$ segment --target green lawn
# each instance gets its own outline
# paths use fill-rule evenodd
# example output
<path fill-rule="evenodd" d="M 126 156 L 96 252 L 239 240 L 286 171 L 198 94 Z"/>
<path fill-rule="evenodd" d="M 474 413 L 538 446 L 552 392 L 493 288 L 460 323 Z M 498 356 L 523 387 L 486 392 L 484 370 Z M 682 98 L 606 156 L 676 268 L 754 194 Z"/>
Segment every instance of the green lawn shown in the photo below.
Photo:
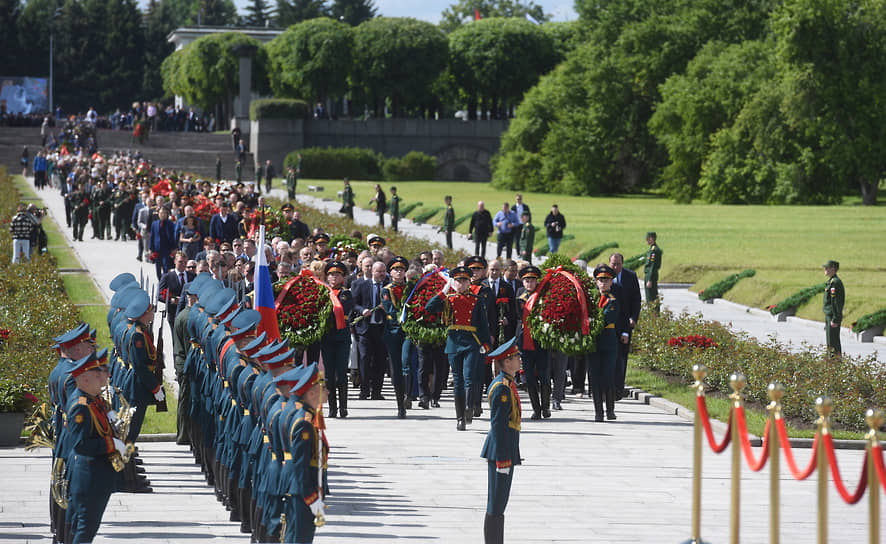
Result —
<path fill-rule="evenodd" d="M 664 198 L 646 195 L 596 198 L 524 192 L 524 201 L 532 208 L 534 223 L 540 227 L 552 204 L 557 203 L 567 220 L 566 233 L 576 237 L 561 244 L 561 252 L 574 256 L 585 250 L 607 242 L 619 242 L 621 252 L 629 257 L 645 251 L 645 232 L 655 230 L 664 253 L 660 281 L 695 283 L 695 289 L 702 289 L 731 273 L 752 267 L 758 272 L 755 277 L 743 280 L 726 297 L 737 302 L 763 308 L 776 303 L 798 290 L 825 280 L 820 264 L 831 258 L 841 262 L 841 275 L 847 291 L 844 321 L 847 325 L 861 316 L 886 306 L 886 292 L 880 288 L 886 281 L 886 256 L 879 250 L 881 233 L 886 225 L 886 211 L 881 207 L 862 207 L 853 198 L 841 206 L 730 206 L 696 203 L 688 205 L 676 204 Z M 442 205 L 444 195 L 453 194 L 456 217 L 471 213 L 480 199 L 494 215 L 504 201 L 513 202 L 514 192 L 497 190 L 487 183 L 446 182 L 386 182 L 382 185 L 388 194 L 390 185 L 396 185 L 404 206 L 419 200 L 427 210 Z M 373 193 L 374 182 L 352 182 L 358 205 L 366 206 Z M 333 180 L 299 180 L 300 193 L 310 184 L 323 184 L 326 188 L 325 196 L 334 198 L 340 184 Z M 820 300 L 815 299 L 797 312 L 802 317 L 821 320 Z M 441 225 L 444 215 L 438 213 L 428 220 L 429 224 Z M 458 227 L 458 232 L 467 232 L 468 221 Z M 537 246 L 543 243 L 543 233 L 537 233 Z"/>

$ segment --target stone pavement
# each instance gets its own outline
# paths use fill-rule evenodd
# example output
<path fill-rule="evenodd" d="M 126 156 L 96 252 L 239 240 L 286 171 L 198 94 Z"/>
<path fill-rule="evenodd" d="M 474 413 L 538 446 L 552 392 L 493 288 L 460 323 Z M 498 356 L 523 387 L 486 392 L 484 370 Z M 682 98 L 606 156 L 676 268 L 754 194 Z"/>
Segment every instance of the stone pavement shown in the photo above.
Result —
<path fill-rule="evenodd" d="M 690 531 L 692 423 L 663 410 L 631 399 L 617 403 L 617 422 L 593 423 L 592 402 L 570 395 L 561 411 L 545 421 L 524 420 L 521 443 L 524 465 L 517 467 L 506 517 L 506 542 L 627 542 L 660 543 L 686 541 Z M 331 445 L 328 524 L 317 532 L 316 542 L 481 542 L 486 489 L 486 463 L 478 456 L 489 424 L 486 416 L 476 419 L 467 432 L 455 432 L 451 396 L 446 392 L 440 409 L 410 411 L 408 420 L 396 420 L 392 392 L 387 388 L 388 401 L 359 401 L 351 394 L 351 418 L 327 421 Z M 186 448 L 170 442 L 142 442 L 139 446 L 156 493 L 149 495 L 114 494 L 96 542 L 247 541 L 203 481 Z M 49 542 L 47 513 L 49 454 L 45 449 L 27 453 L 23 448 L 0 449 L 0 542 Z M 728 538 L 729 488 L 729 455 L 715 455 L 705 446 L 702 533 L 707 542 L 725 542 Z M 782 471 L 782 535 L 786 542 L 811 541 L 815 534 L 815 482 L 795 482 Z M 138 272 L 134 243 L 87 241 L 73 246 L 102 289 L 114 275 L 125 270 Z M 767 540 L 768 468 L 756 475 L 742 468 L 742 533 L 748 543 Z M 830 485 L 829 489 L 831 534 L 835 543 L 866 539 L 867 505 L 846 506 Z M 862 452 L 841 450 L 837 455 L 849 486 L 854 488 L 861 466 Z M 57 193 L 44 190 L 41 195 L 61 225 L 65 224 Z M 798 464 L 805 464 L 810 451 L 797 451 Z M 524 414 L 531 410 L 524 396 Z M 665 300 L 678 298 L 668 291 Z"/>

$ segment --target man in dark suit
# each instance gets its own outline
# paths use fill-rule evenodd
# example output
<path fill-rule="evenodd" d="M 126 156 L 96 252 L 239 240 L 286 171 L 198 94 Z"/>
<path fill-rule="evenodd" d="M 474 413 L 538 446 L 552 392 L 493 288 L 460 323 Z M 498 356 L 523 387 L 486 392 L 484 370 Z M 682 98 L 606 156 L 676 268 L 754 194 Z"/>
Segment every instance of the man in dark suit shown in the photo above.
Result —
<path fill-rule="evenodd" d="M 484 202 L 479 200 L 477 210 L 473 213 L 469 227 L 469 238 L 475 242 L 475 249 L 474 254 L 485 258 L 486 250 L 486 243 L 489 236 L 493 231 L 493 224 L 492 217 L 489 211 L 485 209 Z"/>
<path fill-rule="evenodd" d="M 623 255 L 619 253 L 610 254 L 609 264 L 616 275 L 613 279 L 612 292 L 619 304 L 619 314 L 616 323 L 616 330 L 619 340 L 615 374 L 615 387 L 616 397 L 619 399 L 624 397 L 624 384 L 632 333 L 638 321 L 641 307 L 641 296 L 638 278 L 633 271 L 623 268 Z"/>
<path fill-rule="evenodd" d="M 188 270 L 187 267 L 188 259 L 186 253 L 179 251 L 175 254 L 174 263 L 174 268 L 170 270 L 161 277 L 158 284 L 159 294 L 159 300 L 167 303 L 167 318 L 171 327 L 173 327 L 178 308 L 183 286 L 188 282 L 193 280 L 195 276 L 194 269 Z"/>
<path fill-rule="evenodd" d="M 387 366 L 387 349 L 383 339 L 385 314 L 382 308 L 382 291 L 387 279 L 387 271 L 384 262 L 378 261 L 372 264 L 369 278 L 354 281 L 351 288 L 354 300 L 354 311 L 360 317 L 355 326 L 359 350 L 359 369 L 361 377 L 360 392 L 360 399 L 384 400 L 381 393 L 385 370 Z"/>
<path fill-rule="evenodd" d="M 229 201 L 222 201 L 219 213 L 212 216 L 210 224 L 210 231 L 209 235 L 219 243 L 224 242 L 231 242 L 234 238 L 238 237 L 238 226 L 239 218 L 236 213 L 232 213 Z"/>

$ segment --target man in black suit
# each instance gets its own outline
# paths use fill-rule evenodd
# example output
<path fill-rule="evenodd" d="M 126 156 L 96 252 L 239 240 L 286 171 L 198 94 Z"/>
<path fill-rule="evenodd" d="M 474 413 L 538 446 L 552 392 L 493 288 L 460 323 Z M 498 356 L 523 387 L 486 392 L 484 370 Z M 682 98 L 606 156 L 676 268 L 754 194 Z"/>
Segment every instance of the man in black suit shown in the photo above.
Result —
<path fill-rule="evenodd" d="M 174 264 L 174 268 L 161 276 L 158 286 L 159 292 L 159 300 L 166 302 L 168 299 L 167 310 L 167 318 L 171 327 L 173 327 L 178 308 L 183 286 L 195 278 L 195 270 L 187 270 L 188 257 L 182 250 L 175 253 Z"/>
<path fill-rule="evenodd" d="M 382 305 L 382 291 L 386 282 L 387 270 L 383 262 L 377 261 L 372 264 L 369 278 L 356 280 L 352 283 L 351 290 L 354 300 L 354 311 L 360 319 L 355 326 L 358 344 L 359 368 L 361 378 L 360 389 L 360 399 L 384 400 L 381 392 L 387 361 L 387 349 L 383 339 L 385 315 Z"/>
<path fill-rule="evenodd" d="M 618 303 L 619 313 L 615 328 L 619 338 L 619 348 L 616 361 L 615 382 L 616 397 L 619 399 L 624 397 L 624 385 L 632 332 L 638 322 L 641 306 L 641 296 L 638 278 L 633 271 L 623 268 L 623 255 L 619 253 L 612 253 L 609 259 L 609 264 L 616 275 L 613 279 L 612 292 Z"/>

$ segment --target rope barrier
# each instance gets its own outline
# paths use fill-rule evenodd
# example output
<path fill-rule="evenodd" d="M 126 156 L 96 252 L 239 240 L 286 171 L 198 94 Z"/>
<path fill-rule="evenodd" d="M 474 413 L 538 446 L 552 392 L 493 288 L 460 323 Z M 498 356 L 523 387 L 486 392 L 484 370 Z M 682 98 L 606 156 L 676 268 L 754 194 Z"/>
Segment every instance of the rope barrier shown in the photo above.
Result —
<path fill-rule="evenodd" d="M 778 419 L 776 425 L 786 462 L 790 471 L 795 479 L 799 481 L 805 480 L 815 471 L 817 460 L 819 441 L 819 435 L 817 432 L 813 440 L 812 455 L 809 464 L 802 472 L 798 470 L 789 440 L 784 420 Z"/>
<path fill-rule="evenodd" d="M 886 492 L 886 465 L 884 465 L 882 446 L 878 443 L 872 447 L 871 456 L 873 460 L 873 464 L 877 473 L 879 482 L 883 488 L 884 492 Z"/>
<path fill-rule="evenodd" d="M 754 472 L 758 472 L 765 466 L 769 456 L 769 450 L 770 442 L 769 438 L 770 426 L 770 422 L 768 419 L 765 427 L 762 448 L 761 456 L 759 460 L 754 459 L 752 447 L 749 440 L 744 411 L 744 407 L 740 406 L 735 409 L 736 414 L 735 418 L 739 433 L 742 450 L 749 468 Z"/>
<path fill-rule="evenodd" d="M 825 448 L 835 485 L 839 493 L 845 502 L 851 505 L 857 503 L 863 496 L 867 486 L 867 472 L 868 454 L 866 452 L 859 483 L 855 493 L 850 494 L 846 488 L 842 480 L 837 462 L 832 438 L 830 434 L 823 435 Z"/>
<path fill-rule="evenodd" d="M 710 448 L 716 453 L 722 453 L 728 446 L 731 440 L 732 416 L 732 411 L 730 410 L 726 433 L 722 443 L 718 444 L 714 436 L 710 421 L 710 417 L 706 407 L 706 398 L 703 396 L 696 396 L 697 407 Z"/>

